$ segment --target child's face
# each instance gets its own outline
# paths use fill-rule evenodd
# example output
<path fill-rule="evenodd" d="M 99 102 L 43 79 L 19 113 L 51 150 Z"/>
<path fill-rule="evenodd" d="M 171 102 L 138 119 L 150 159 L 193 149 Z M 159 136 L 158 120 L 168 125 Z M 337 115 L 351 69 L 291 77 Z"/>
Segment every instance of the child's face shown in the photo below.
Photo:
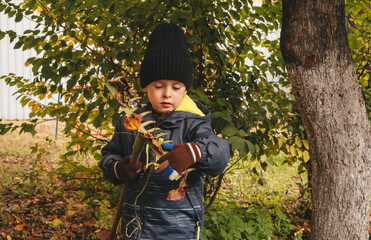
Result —
<path fill-rule="evenodd" d="M 147 92 L 149 100 L 151 103 L 154 110 L 162 114 L 167 114 L 175 110 L 181 103 L 184 96 L 187 92 L 186 88 L 184 84 L 178 81 L 174 80 L 157 80 L 147 85 L 143 90 Z"/>

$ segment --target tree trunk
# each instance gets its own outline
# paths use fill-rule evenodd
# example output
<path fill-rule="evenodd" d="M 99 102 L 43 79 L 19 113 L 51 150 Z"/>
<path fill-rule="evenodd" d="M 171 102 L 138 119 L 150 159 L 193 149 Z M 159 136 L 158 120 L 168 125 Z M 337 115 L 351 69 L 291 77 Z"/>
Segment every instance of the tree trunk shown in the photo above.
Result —
<path fill-rule="evenodd" d="M 352 240 L 358 239 L 369 240 L 371 157 L 370 137 L 371 133 L 370 123 L 366 112 L 365 103 L 359 87 L 346 35 L 344 0 L 329 0 L 325 1 L 311 0 L 283 0 L 283 12 L 281 38 L 281 51 L 284 58 L 299 112 L 306 132 L 310 148 L 312 175 L 311 181 L 312 193 L 311 239 Z"/>

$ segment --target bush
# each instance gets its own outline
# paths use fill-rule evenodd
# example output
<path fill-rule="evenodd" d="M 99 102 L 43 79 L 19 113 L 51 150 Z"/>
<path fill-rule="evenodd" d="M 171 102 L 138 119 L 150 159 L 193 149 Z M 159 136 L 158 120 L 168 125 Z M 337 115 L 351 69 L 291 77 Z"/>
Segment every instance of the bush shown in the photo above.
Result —
<path fill-rule="evenodd" d="M 270 239 L 273 235 L 274 225 L 271 217 L 268 212 L 260 208 L 253 208 L 249 210 L 240 209 L 236 207 L 224 210 L 218 209 L 211 209 L 205 216 L 203 236 L 204 239 L 223 239 L 227 240 L 232 239 L 249 239 L 253 240 Z"/>
<path fill-rule="evenodd" d="M 227 204 L 219 202 L 214 205 L 205 215 L 203 239 L 221 239 L 225 240 L 234 239 L 247 239 L 252 240 L 275 239 L 275 238 L 282 239 L 288 239 L 301 240 L 301 234 L 295 233 L 295 227 L 288 216 L 277 207 L 268 210 L 262 207 L 253 206 L 249 209 L 242 208 L 233 203 L 234 202 Z"/>

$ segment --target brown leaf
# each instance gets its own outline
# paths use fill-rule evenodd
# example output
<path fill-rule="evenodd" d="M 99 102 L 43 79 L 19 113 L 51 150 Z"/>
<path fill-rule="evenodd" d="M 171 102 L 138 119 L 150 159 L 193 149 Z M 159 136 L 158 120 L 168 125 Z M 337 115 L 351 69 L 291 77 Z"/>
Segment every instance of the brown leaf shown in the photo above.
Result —
<path fill-rule="evenodd" d="M 182 200 L 185 197 L 186 191 L 184 188 L 177 188 L 177 189 L 169 191 L 168 195 L 167 200 L 172 201 Z"/>
<path fill-rule="evenodd" d="M 115 96 L 117 101 L 125 107 L 129 108 L 128 107 L 128 106 L 124 101 L 125 94 L 124 96 L 122 93 L 118 91 L 117 93 L 116 91 L 116 96 Z"/>
<path fill-rule="evenodd" d="M 53 214 L 53 215 L 48 217 L 47 220 L 50 221 L 54 220 L 54 219 L 58 218 L 57 214 Z"/>
<path fill-rule="evenodd" d="M 156 171 L 159 173 L 163 172 L 169 165 L 169 161 L 167 160 L 162 163 L 157 167 Z"/>
<path fill-rule="evenodd" d="M 185 188 L 187 186 L 186 181 L 188 174 L 188 170 L 184 170 L 182 174 L 184 175 L 181 180 L 179 186 L 181 188 Z"/>
<path fill-rule="evenodd" d="M 162 155 L 166 154 L 165 153 L 164 150 L 163 150 L 160 142 L 158 141 L 156 140 L 158 139 L 152 139 L 153 147 L 155 147 L 158 152 Z"/>
<path fill-rule="evenodd" d="M 107 82 L 111 85 L 118 91 L 115 96 L 119 103 L 120 103 L 125 107 L 130 107 L 126 104 L 129 102 L 134 98 L 134 95 L 131 84 L 128 81 L 125 76 L 121 76 Z M 136 102 L 139 105 L 137 106 L 141 106 L 141 105 L 138 99 Z"/>
<path fill-rule="evenodd" d="M 89 219 L 85 221 L 84 220 L 84 225 L 90 227 L 91 227 L 95 226 L 96 222 L 96 219 L 93 217 Z"/>
<path fill-rule="evenodd" d="M 185 187 L 187 186 L 186 181 L 188 174 L 188 170 L 185 170 L 183 173 L 184 175 L 181 180 L 179 184 L 179 188 L 178 188 L 174 190 L 169 191 L 168 195 L 167 200 L 172 201 L 182 200 L 185 196 L 186 192 Z"/>
<path fill-rule="evenodd" d="M 150 144 L 153 149 L 154 152 L 158 152 L 155 154 L 159 154 L 161 156 L 165 154 L 165 152 L 162 148 L 161 144 L 157 139 L 156 135 L 152 132 L 142 132 L 143 136 L 146 140 Z"/>
<path fill-rule="evenodd" d="M 110 231 L 108 230 L 98 230 L 100 231 L 96 232 L 95 236 L 96 234 L 96 236 L 99 240 L 103 240 L 108 239 L 109 235 L 110 235 Z"/>

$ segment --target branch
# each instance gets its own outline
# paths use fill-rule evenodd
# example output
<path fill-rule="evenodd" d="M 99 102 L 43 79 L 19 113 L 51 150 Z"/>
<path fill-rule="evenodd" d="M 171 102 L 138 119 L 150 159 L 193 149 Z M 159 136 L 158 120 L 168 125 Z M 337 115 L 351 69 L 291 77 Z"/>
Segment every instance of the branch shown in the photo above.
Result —
<path fill-rule="evenodd" d="M 217 186 L 209 202 L 205 208 L 205 212 L 207 212 L 215 200 L 218 192 L 220 189 L 221 185 L 224 175 L 224 173 L 220 175 L 219 174 L 218 179 Z"/>

